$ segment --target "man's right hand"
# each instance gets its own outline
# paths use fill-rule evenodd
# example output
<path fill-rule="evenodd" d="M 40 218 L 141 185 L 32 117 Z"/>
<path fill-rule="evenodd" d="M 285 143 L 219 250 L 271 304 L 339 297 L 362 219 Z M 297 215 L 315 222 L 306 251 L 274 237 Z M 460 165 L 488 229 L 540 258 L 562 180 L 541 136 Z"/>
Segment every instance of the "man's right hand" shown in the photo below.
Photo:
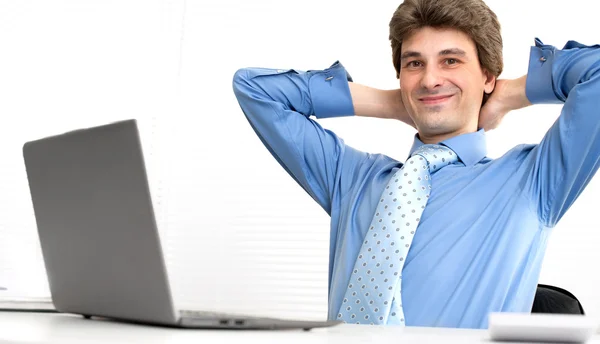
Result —
<path fill-rule="evenodd" d="M 349 82 L 350 91 L 356 116 L 390 119 L 395 119 L 407 124 L 414 128 L 416 128 L 414 123 L 408 114 L 402 100 L 401 96 L 400 89 L 390 90 L 385 90 L 377 89 L 352 82 Z"/>

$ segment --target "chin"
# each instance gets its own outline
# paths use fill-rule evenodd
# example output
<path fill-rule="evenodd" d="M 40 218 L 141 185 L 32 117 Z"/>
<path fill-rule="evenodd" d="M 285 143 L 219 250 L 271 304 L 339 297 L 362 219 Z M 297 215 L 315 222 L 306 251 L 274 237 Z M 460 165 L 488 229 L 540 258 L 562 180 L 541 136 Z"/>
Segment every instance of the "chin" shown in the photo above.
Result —
<path fill-rule="evenodd" d="M 449 131 L 456 129 L 457 125 L 447 120 L 447 118 L 441 117 L 429 117 L 424 119 L 422 118 L 419 124 L 419 127 L 435 133 L 441 132 L 441 133 Z"/>
<path fill-rule="evenodd" d="M 424 133 L 428 136 L 439 135 L 443 135 L 453 133 L 461 130 L 465 127 L 455 123 L 451 123 L 444 121 L 422 121 L 418 127 L 420 132 Z"/>

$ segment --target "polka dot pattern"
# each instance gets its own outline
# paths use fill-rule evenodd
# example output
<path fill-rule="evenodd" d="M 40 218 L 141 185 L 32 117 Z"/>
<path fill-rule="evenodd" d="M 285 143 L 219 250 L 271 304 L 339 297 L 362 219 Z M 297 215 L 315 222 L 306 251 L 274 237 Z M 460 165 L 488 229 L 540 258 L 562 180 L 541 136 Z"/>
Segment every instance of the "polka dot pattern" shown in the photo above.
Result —
<path fill-rule="evenodd" d="M 349 284 L 336 319 L 353 324 L 371 324 L 376 325 L 391 324 L 403 326 L 405 322 L 401 299 L 401 290 L 402 269 L 431 190 L 431 181 L 430 174 L 441 168 L 457 161 L 456 154 L 443 145 L 424 145 L 415 151 L 403 166 L 391 178 L 383 191 L 373 218 L 365 236 L 358 256 L 351 274 Z"/>

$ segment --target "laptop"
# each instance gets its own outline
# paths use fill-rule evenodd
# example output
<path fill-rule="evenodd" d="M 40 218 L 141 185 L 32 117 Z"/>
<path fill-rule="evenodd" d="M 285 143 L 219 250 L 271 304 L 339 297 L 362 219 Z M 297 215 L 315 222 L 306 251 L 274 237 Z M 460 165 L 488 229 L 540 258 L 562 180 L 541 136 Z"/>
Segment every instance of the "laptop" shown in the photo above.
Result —
<path fill-rule="evenodd" d="M 261 329 L 308 329 L 338 325 L 339 321 L 314 321 L 272 318 L 223 312 L 175 309 L 154 213 L 137 121 L 131 119 L 43 138 L 24 143 L 23 154 L 36 223 L 52 299 L 57 311 L 82 315 L 87 318 L 102 318 L 147 324 L 193 328 Z"/>

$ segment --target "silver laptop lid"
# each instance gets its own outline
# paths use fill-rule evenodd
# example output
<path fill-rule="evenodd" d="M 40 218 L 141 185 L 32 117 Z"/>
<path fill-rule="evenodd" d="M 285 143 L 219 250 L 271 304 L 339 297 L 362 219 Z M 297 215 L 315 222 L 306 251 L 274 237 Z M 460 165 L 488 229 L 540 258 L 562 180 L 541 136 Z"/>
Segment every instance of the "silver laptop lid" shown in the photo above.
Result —
<path fill-rule="evenodd" d="M 25 143 L 23 152 L 39 237 L 53 301 L 58 311 L 88 315 L 110 317 L 153 323 L 172 324 L 177 321 L 155 220 L 138 129 L 134 119 L 71 132 Z"/>

